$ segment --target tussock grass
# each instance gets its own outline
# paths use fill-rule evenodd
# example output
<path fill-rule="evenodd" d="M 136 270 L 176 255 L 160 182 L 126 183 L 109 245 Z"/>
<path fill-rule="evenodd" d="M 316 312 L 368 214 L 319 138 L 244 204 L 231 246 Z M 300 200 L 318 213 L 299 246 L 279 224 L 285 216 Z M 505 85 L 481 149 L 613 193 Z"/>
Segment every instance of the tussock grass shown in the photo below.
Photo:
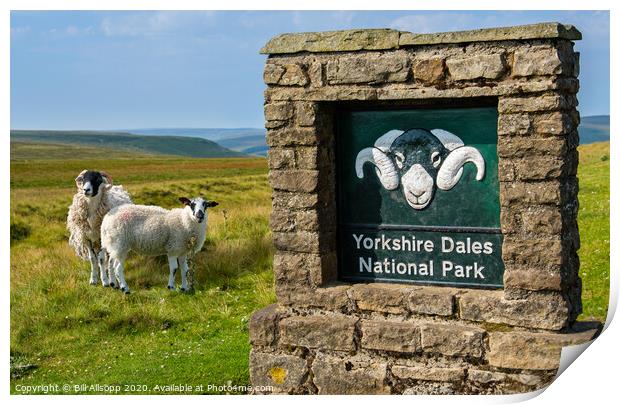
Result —
<path fill-rule="evenodd" d="M 579 254 L 581 266 L 580 271 L 583 287 L 582 295 L 583 309 L 580 319 L 587 320 L 594 319 L 604 322 L 607 315 L 610 281 L 609 277 L 610 265 L 610 223 L 609 219 L 610 201 L 610 142 L 600 142 L 579 147 L 580 163 L 578 174 L 579 180 L 579 208 L 578 221 L 581 243 Z"/>
<path fill-rule="evenodd" d="M 11 364 L 13 391 L 15 383 L 42 384 L 54 383 L 121 384 L 247 384 L 249 377 L 247 367 L 249 352 L 247 322 L 252 312 L 275 301 L 271 268 L 272 252 L 268 223 L 270 198 L 264 159 L 203 160 L 199 159 L 154 158 L 150 160 L 74 161 L 67 163 L 46 160 L 12 163 L 11 218 L 12 224 L 11 273 L 11 351 L 15 359 Z M 68 245 L 65 227 L 66 215 L 73 193 L 73 179 L 82 169 L 94 167 L 106 170 L 131 193 L 136 203 L 160 205 L 169 208 L 179 206 L 178 197 L 202 195 L 219 202 L 219 206 L 209 211 L 208 239 L 203 250 L 193 258 L 195 294 L 184 294 L 166 290 L 168 267 L 165 257 L 149 258 L 133 256 L 127 262 L 126 276 L 133 293 L 127 297 L 117 291 L 88 285 L 89 264 L 78 259 Z M 40 178 L 33 178 L 33 173 L 41 173 Z"/>

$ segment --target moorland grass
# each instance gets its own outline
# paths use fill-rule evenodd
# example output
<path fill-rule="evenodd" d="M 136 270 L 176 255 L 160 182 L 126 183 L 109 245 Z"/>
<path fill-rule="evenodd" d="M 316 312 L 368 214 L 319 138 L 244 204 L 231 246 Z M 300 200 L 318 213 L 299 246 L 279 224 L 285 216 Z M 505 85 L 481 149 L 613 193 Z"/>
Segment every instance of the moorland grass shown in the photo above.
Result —
<path fill-rule="evenodd" d="M 268 222 L 270 203 L 266 161 L 262 159 L 191 159 L 156 157 L 108 160 L 88 153 L 83 159 L 62 159 L 14 160 L 11 164 L 11 390 L 15 394 L 17 384 L 135 384 L 148 386 L 150 394 L 156 384 L 248 385 L 248 320 L 251 313 L 275 301 L 271 268 L 272 252 Z M 177 205 L 177 196 L 203 195 L 221 204 L 209 213 L 208 239 L 203 250 L 194 259 L 196 294 L 183 294 L 166 290 L 167 268 L 165 257 L 155 258 L 132 257 L 127 264 L 126 276 L 133 294 L 126 296 L 117 291 L 88 285 L 89 264 L 78 259 L 68 246 L 65 228 L 66 213 L 74 190 L 73 179 L 84 168 L 104 169 L 129 190 L 136 203 L 155 204 L 170 208 Z M 581 275 L 583 282 L 583 312 L 580 319 L 605 320 L 609 290 L 609 143 L 580 146 L 580 189 Z"/>

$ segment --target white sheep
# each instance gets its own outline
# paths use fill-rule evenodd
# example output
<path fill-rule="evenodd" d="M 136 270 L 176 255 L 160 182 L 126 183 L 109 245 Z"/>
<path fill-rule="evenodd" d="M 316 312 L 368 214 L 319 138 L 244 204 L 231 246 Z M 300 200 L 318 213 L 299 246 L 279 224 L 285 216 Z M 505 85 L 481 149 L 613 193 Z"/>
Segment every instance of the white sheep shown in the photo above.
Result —
<path fill-rule="evenodd" d="M 105 252 L 101 249 L 100 229 L 103 218 L 111 208 L 132 203 L 130 196 L 121 186 L 114 186 L 112 179 L 106 172 L 83 170 L 75 179 L 77 189 L 68 212 L 67 221 L 67 228 L 70 234 L 69 243 L 74 249 L 77 255 L 84 260 L 90 260 L 91 266 L 90 285 L 96 285 L 99 271 L 103 287 L 116 286 L 113 274 L 113 269 L 110 268 Z"/>
<path fill-rule="evenodd" d="M 125 205 L 112 209 L 104 218 L 101 227 L 102 246 L 114 262 L 115 274 L 120 283 L 120 287 L 123 292 L 129 293 L 129 289 L 124 277 L 124 264 L 129 252 L 133 251 L 145 255 L 152 256 L 167 255 L 170 271 L 168 285 L 169 290 L 175 290 L 175 277 L 178 266 L 182 271 L 182 291 L 188 291 L 187 275 L 188 269 L 187 258 L 201 250 L 206 237 L 207 213 L 207 208 L 218 206 L 217 202 L 205 200 L 199 197 L 190 200 L 183 197 L 179 199 L 186 207 L 169 210 L 156 206 L 134 205 Z"/>

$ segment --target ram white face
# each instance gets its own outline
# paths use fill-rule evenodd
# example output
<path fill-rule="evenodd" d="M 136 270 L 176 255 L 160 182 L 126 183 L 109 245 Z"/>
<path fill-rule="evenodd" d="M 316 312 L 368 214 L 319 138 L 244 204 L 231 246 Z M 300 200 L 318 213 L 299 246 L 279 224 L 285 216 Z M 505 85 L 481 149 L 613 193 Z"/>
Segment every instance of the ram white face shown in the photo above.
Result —
<path fill-rule="evenodd" d="M 401 184 L 406 201 L 413 209 L 420 210 L 425 208 L 432 202 L 436 187 L 445 190 L 449 190 L 457 184 L 462 174 L 464 165 L 469 162 L 473 163 L 477 168 L 477 181 L 483 180 L 485 170 L 485 164 L 484 159 L 478 150 L 472 147 L 465 146 L 460 138 L 444 130 L 438 129 L 430 131 L 423 129 L 411 129 L 407 131 L 392 130 L 385 134 L 376 141 L 374 147 L 366 148 L 359 152 L 356 161 L 356 170 L 358 178 L 363 178 L 363 167 L 365 163 L 370 162 L 375 166 L 377 175 L 383 186 L 388 190 L 396 190 Z"/>

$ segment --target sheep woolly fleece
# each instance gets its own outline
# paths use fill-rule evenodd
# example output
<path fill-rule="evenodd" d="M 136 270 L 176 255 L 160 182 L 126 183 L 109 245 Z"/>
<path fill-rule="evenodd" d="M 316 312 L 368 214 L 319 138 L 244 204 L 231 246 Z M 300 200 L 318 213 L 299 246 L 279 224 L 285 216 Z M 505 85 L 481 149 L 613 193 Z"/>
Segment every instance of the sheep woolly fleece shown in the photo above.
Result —
<path fill-rule="evenodd" d="M 95 213 L 95 220 L 92 227 L 88 220 L 89 212 L 89 198 L 79 191 L 74 195 L 72 203 L 69 209 L 67 220 L 67 229 L 70 233 L 69 242 L 70 246 L 74 249 L 77 255 L 84 260 L 89 260 L 89 255 L 88 242 L 92 240 L 95 244 L 100 241 L 100 229 L 103 218 L 111 209 L 120 205 L 133 203 L 127 191 L 121 186 L 111 186 L 102 186 L 100 191 L 102 194 L 99 204 Z"/>
<path fill-rule="evenodd" d="M 102 244 L 111 256 L 120 260 L 124 259 L 129 250 L 146 255 L 164 255 L 175 256 L 192 255 L 201 250 L 206 238 L 206 219 L 202 224 L 192 219 L 192 210 L 188 207 L 169 210 L 155 206 L 133 205 L 127 205 L 115 208 L 106 215 L 101 226 Z"/>

